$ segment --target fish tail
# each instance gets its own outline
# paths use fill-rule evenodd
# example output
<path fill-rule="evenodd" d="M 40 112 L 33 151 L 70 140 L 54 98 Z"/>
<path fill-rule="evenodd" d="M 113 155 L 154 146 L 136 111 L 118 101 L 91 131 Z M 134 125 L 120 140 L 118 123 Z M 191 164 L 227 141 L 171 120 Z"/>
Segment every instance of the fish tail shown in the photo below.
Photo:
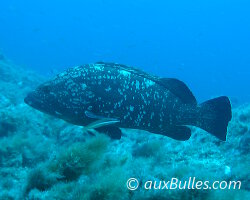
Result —
<path fill-rule="evenodd" d="M 210 133 L 215 136 L 221 140 L 226 141 L 227 129 L 228 124 L 232 118 L 231 105 L 229 98 L 225 96 L 220 96 L 222 97 L 215 98 L 207 101 L 203 103 L 198 106 L 198 113 L 195 124 L 194 125 Z"/>

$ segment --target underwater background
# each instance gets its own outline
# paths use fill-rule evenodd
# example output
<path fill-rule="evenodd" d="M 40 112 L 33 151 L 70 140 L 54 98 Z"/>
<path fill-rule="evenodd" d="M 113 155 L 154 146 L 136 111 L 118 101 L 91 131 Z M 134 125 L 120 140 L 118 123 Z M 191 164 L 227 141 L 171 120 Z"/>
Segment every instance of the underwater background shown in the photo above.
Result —
<path fill-rule="evenodd" d="M 250 64 L 250 2 L 246 0 L 197 1 L 129 0 L 84 0 L 25 1 L 9 0 L 0 2 L 0 200 L 17 199 L 47 199 L 72 200 L 89 199 L 94 200 L 107 199 L 250 199 L 250 156 L 250 94 L 249 90 Z M 222 95 L 229 96 L 233 107 L 233 118 L 229 125 L 227 141 L 222 142 L 199 128 L 192 128 L 192 136 L 188 141 L 180 142 L 167 137 L 138 130 L 122 129 L 123 135 L 120 141 L 115 141 L 103 135 L 94 137 L 82 132 L 82 127 L 74 126 L 63 121 L 42 113 L 26 105 L 23 100 L 27 93 L 56 74 L 70 67 L 98 61 L 116 62 L 137 67 L 147 72 L 163 77 L 175 77 L 185 82 L 200 102 Z M 176 177 L 181 180 L 186 180 L 190 177 L 196 177 L 200 180 L 234 180 L 241 181 L 241 190 L 146 190 L 141 187 L 134 191 L 129 191 L 126 185 L 128 178 L 136 178 L 142 183 L 148 180 L 159 181 Z"/>

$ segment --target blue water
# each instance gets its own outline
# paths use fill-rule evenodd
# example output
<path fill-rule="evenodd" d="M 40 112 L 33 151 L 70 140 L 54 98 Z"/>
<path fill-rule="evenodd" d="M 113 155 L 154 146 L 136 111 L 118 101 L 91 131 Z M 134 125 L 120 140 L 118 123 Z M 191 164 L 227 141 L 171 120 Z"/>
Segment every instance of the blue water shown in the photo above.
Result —
<path fill-rule="evenodd" d="M 250 91 L 250 0 L 105 0 L 0 0 L 0 200 L 14 199 L 21 200 L 50 200 L 54 199 L 69 200 L 108 200 L 193 199 L 244 200 L 250 199 Z M 170 87 L 169 105 L 161 105 L 168 108 L 166 113 L 158 112 L 159 103 L 144 98 L 153 92 L 152 88 L 143 88 L 152 82 L 131 84 L 138 93 L 132 103 L 127 101 L 127 94 L 134 94 L 125 90 L 124 98 L 119 99 L 123 87 L 104 88 L 107 93 L 97 92 L 98 96 L 92 96 L 91 90 L 85 90 L 87 85 L 73 79 L 52 82 L 42 85 L 34 92 L 35 88 L 49 78 L 67 68 L 83 64 L 93 63 L 99 61 L 114 62 L 137 67 L 155 75 L 178 78 L 187 84 L 199 102 L 223 95 L 228 96 L 232 103 L 232 118 L 227 98 L 222 98 L 207 102 L 197 109 L 193 106 L 180 106 L 181 98 L 176 102 L 175 93 L 179 98 L 179 93 Z M 218 181 L 224 185 L 232 181 L 240 181 L 240 187 L 234 189 L 226 188 L 192 189 L 148 190 L 144 185 L 149 181 L 168 181 L 172 178 L 177 178 L 183 183 L 193 177 L 199 182 L 209 181 L 209 186 Z M 120 129 L 113 127 L 113 135 L 121 140 L 114 140 L 104 134 L 87 130 L 95 125 L 104 124 L 108 113 L 95 110 L 104 95 L 110 99 L 110 93 L 114 98 L 114 109 L 110 110 L 110 117 L 127 120 L 125 126 L 139 129 Z M 190 134 L 189 128 L 184 131 L 184 125 L 195 124 L 203 129 L 192 127 L 191 136 L 187 141 L 179 141 L 171 138 L 186 140 Z M 129 187 L 128 182 L 132 177 L 138 181 L 136 191 Z M 89 125 L 86 127 L 76 126 L 58 118 L 75 123 Z M 123 114 L 115 115 L 117 103 Z M 86 119 L 95 123 L 89 124 L 84 121 L 87 117 L 96 119 Z M 143 102 L 135 102 L 141 94 Z M 161 121 L 162 116 L 168 116 L 166 122 Z M 112 102 L 102 102 L 109 108 Z M 84 110 L 85 102 L 92 103 Z M 93 76 L 91 71 L 83 77 Z M 144 125 L 131 126 L 138 122 Z M 159 132 L 158 125 L 164 127 Z M 126 109 L 129 115 L 123 116 Z M 93 113 L 87 111 L 93 107 Z M 191 117 L 189 111 L 196 114 Z M 125 82 L 125 76 L 129 74 L 123 72 Z M 124 119 L 129 116 L 131 121 Z M 186 123 L 181 123 L 182 117 Z M 104 117 L 103 121 L 97 120 Z"/>
<path fill-rule="evenodd" d="M 166 77 L 176 77 L 186 82 L 200 101 L 219 95 L 226 95 L 231 97 L 233 101 L 245 102 L 250 100 L 249 90 L 250 62 L 250 11 L 250 2 L 246 0 L 225 0 L 187 1 L 181 0 L 175 1 L 157 0 L 128 0 L 124 1 L 106 0 L 95 0 L 83 1 L 77 0 L 67 1 L 63 0 L 41 1 L 25 0 L 27 1 L 9 0 L 0 2 L 0 50 L 7 58 L 20 65 L 26 66 L 43 74 L 48 75 L 69 67 L 76 65 L 100 61 L 116 62 L 139 67 L 151 73 Z"/>

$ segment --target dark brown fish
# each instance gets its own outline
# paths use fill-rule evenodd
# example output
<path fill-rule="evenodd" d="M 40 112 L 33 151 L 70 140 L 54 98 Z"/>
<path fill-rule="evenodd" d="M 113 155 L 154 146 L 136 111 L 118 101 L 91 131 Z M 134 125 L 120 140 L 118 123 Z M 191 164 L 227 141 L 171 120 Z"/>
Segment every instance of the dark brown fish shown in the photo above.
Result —
<path fill-rule="evenodd" d="M 177 140 L 186 140 L 190 138 L 191 132 L 189 125 L 199 127 L 214 135 L 221 140 L 226 141 L 227 128 L 228 124 L 232 117 L 230 100 L 226 97 L 220 97 L 198 104 L 192 93 L 184 83 L 176 79 L 168 78 L 161 78 L 150 75 L 140 70 L 123 65 L 111 63 L 95 63 L 71 68 L 66 71 L 59 74 L 53 79 L 41 85 L 34 91 L 28 94 L 25 100 L 27 104 L 43 112 L 57 117 L 76 125 L 85 126 L 91 129 L 95 129 L 108 134 L 114 138 L 121 138 L 121 132 L 118 128 L 125 128 L 140 129 L 167 136 Z"/>

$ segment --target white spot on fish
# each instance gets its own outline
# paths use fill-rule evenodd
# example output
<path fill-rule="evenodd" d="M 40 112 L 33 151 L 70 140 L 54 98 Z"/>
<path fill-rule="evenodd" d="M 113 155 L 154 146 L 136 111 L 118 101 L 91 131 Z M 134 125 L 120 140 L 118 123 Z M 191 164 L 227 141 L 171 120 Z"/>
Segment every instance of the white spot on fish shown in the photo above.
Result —
<path fill-rule="evenodd" d="M 150 80 L 145 80 L 145 84 L 147 88 L 151 86 L 155 85 L 155 82 L 154 82 Z"/>
<path fill-rule="evenodd" d="M 127 71 L 123 70 L 120 70 L 120 74 L 126 77 L 130 77 L 131 73 Z"/>
<path fill-rule="evenodd" d="M 150 116 L 151 120 L 152 120 L 155 114 L 153 111 L 151 114 L 151 118 Z"/>
<path fill-rule="evenodd" d="M 136 89 L 139 89 L 140 85 L 140 82 L 136 80 Z"/>
<path fill-rule="evenodd" d="M 109 87 L 104 90 L 108 92 L 111 91 L 112 88 L 109 86 L 107 86 Z"/>
<path fill-rule="evenodd" d="M 118 91 L 120 95 L 123 95 L 123 93 L 121 89 L 119 88 L 118 87 Z"/>
<path fill-rule="evenodd" d="M 95 66 L 94 64 L 94 69 L 100 71 L 102 71 L 103 70 L 103 66 L 101 65 L 96 64 Z"/>
<path fill-rule="evenodd" d="M 55 110 L 55 114 L 59 116 L 63 116 L 62 115 L 60 112 L 56 111 Z"/>
<path fill-rule="evenodd" d="M 86 109 L 91 110 L 92 110 L 92 106 L 90 106 Z"/>

